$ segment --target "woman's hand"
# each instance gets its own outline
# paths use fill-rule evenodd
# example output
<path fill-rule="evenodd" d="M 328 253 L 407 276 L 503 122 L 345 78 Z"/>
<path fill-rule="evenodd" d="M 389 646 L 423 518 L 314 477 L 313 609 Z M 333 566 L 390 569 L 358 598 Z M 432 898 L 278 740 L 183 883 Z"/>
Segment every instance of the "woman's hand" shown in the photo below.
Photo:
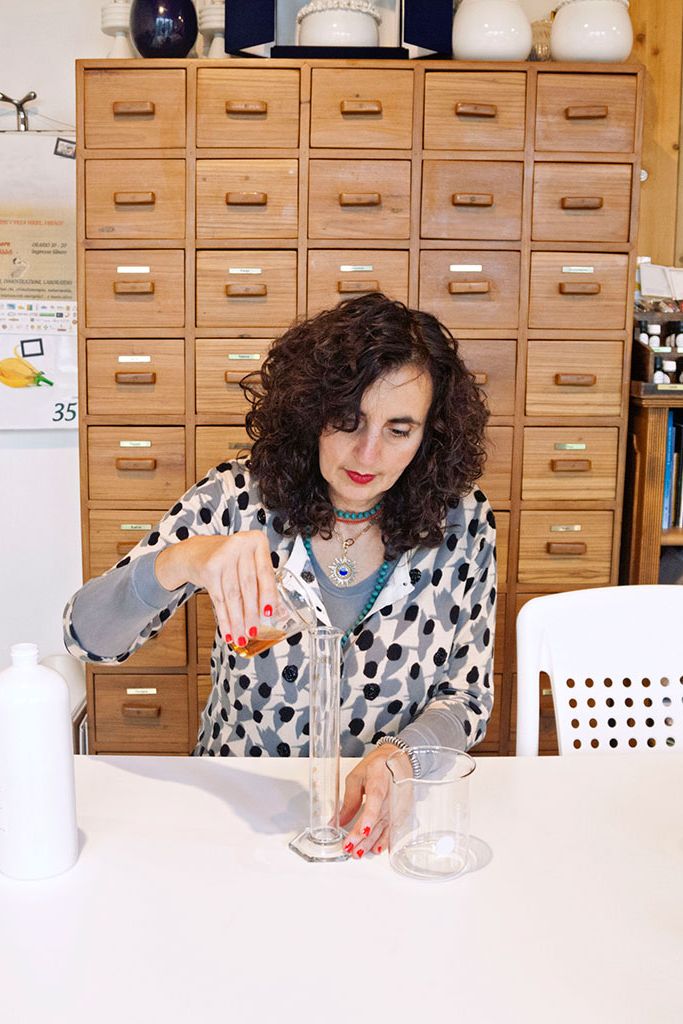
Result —
<path fill-rule="evenodd" d="M 360 811 L 357 820 L 348 834 L 345 847 L 346 851 L 359 858 L 369 850 L 378 855 L 386 848 L 389 834 L 389 813 L 391 774 L 385 762 L 393 756 L 392 768 L 402 778 L 412 777 L 412 767 L 408 756 L 393 745 L 388 743 L 374 749 L 364 757 L 346 778 L 344 799 L 340 814 L 340 824 L 343 828 Z"/>
<path fill-rule="evenodd" d="M 226 641 L 243 648 L 249 640 L 257 635 L 262 616 L 270 617 L 277 602 L 277 593 L 269 546 L 265 534 L 258 530 L 239 532 L 228 537 L 218 536 L 196 536 L 169 546 L 160 552 L 155 562 L 155 572 L 158 582 L 167 589 L 172 590 L 189 582 L 206 590 L 214 606 L 219 628 Z"/>

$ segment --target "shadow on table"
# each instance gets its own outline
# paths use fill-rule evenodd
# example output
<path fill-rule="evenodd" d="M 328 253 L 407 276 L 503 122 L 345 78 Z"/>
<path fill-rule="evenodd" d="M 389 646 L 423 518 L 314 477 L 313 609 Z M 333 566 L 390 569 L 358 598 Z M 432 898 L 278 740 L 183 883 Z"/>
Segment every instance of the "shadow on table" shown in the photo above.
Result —
<path fill-rule="evenodd" d="M 168 758 L 140 757 L 99 755 L 92 759 L 95 763 L 105 763 L 120 770 L 143 777 L 197 788 L 224 802 L 259 834 L 288 834 L 307 825 L 309 809 L 309 794 L 307 788 L 293 780 L 269 777 L 240 769 L 235 763 L 237 759 L 231 759 L 230 772 L 216 771 L 214 759 L 187 757 Z"/>

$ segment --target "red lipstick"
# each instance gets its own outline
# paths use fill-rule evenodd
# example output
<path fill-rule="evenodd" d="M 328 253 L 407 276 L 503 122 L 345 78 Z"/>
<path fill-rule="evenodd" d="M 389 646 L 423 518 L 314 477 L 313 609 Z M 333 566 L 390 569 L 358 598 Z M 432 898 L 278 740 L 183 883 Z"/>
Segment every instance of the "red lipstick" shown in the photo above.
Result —
<path fill-rule="evenodd" d="M 369 483 L 376 478 L 374 474 L 360 474 L 352 471 L 346 470 L 346 472 L 349 477 L 354 483 L 364 485 Z"/>

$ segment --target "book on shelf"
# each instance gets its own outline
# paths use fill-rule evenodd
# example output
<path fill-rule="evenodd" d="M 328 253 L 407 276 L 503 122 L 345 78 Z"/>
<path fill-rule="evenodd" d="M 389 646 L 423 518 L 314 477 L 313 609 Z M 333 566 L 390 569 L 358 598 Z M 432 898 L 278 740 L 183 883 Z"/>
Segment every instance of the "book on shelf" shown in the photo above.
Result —
<path fill-rule="evenodd" d="M 674 478 L 673 491 L 674 495 L 673 500 L 673 525 L 679 529 L 683 529 L 683 423 L 680 422 L 675 425 L 675 432 L 674 451 L 678 453 L 678 463 L 677 474 Z"/>
<path fill-rule="evenodd" d="M 675 435 L 673 410 L 669 410 L 667 420 L 667 427 L 664 472 L 664 484 L 662 518 L 662 528 L 666 530 L 672 526 L 672 504 L 674 449 Z"/>

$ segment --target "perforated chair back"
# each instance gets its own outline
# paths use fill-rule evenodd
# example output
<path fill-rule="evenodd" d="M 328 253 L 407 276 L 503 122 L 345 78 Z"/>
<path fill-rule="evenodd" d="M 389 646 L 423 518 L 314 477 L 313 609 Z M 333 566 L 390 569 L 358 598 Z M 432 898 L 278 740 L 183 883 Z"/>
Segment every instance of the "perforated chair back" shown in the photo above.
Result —
<path fill-rule="evenodd" d="M 631 751 L 683 751 L 683 586 L 654 585 L 614 587 L 572 591 L 535 598 L 523 606 L 517 618 L 517 755 L 538 755 L 540 699 L 539 674 L 544 671 L 550 677 L 560 754 L 614 753 Z"/>

